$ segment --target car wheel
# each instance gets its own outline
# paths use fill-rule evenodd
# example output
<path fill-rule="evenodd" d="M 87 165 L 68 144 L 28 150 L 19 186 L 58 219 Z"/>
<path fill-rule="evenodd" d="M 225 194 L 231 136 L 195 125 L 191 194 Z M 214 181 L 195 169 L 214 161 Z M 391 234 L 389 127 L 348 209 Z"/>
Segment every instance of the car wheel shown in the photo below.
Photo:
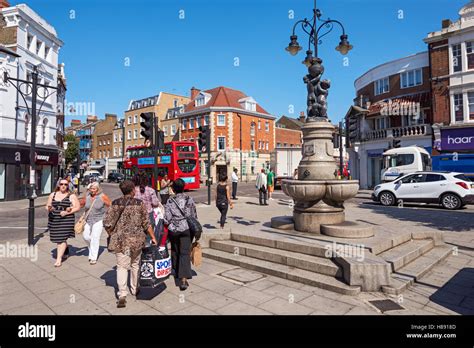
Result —
<path fill-rule="evenodd" d="M 396 199 L 395 195 L 390 192 L 386 191 L 383 191 L 379 196 L 379 200 L 382 205 L 387 206 L 391 206 L 395 205 L 396 201 Z"/>
<path fill-rule="evenodd" d="M 446 209 L 453 210 L 460 209 L 462 205 L 462 202 L 458 195 L 451 193 L 446 193 L 448 194 L 444 194 L 441 198 L 441 205 Z"/>

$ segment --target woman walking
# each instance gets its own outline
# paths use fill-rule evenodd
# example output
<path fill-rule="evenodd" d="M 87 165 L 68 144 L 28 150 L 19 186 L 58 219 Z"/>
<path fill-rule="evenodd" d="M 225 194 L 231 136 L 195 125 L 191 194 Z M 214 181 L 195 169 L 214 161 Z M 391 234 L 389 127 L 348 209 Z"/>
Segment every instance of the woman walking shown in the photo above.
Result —
<path fill-rule="evenodd" d="M 69 249 L 67 243 L 67 239 L 75 237 L 74 227 L 75 221 L 75 213 L 80 209 L 80 205 L 77 196 L 70 191 L 69 186 L 69 182 L 65 179 L 61 179 L 54 193 L 50 194 L 46 205 L 46 209 L 49 213 L 48 218 L 48 226 L 50 234 L 50 241 L 57 244 L 57 255 L 54 267 L 61 267 L 63 256 L 68 257 L 69 253 Z"/>
<path fill-rule="evenodd" d="M 88 245 L 89 253 L 89 263 L 94 266 L 97 262 L 100 243 L 100 239 L 103 228 L 103 220 L 106 210 L 111 204 L 109 197 L 102 192 L 98 182 L 95 182 L 88 185 L 88 194 L 80 201 L 81 207 L 85 206 L 86 212 L 86 223 L 84 228 L 83 237 Z"/>
<path fill-rule="evenodd" d="M 162 201 L 156 194 L 155 190 L 149 186 L 149 181 L 146 173 L 142 172 L 135 176 L 134 180 L 135 190 L 135 198 L 141 200 L 145 205 L 148 214 L 151 212 L 154 206 L 155 206 Z"/>
<path fill-rule="evenodd" d="M 103 221 L 106 230 L 110 237 L 108 248 L 116 254 L 117 264 L 117 272 L 118 298 L 117 307 L 122 308 L 126 306 L 128 271 L 130 268 L 130 290 L 132 295 L 136 296 L 138 293 L 138 279 L 139 265 L 142 248 L 145 246 L 146 234 L 150 236 L 152 243 L 156 245 L 157 242 L 150 224 L 149 217 L 144 204 L 141 200 L 134 198 L 135 194 L 135 187 L 133 182 L 127 180 L 122 182 L 119 186 L 124 196 L 113 201 L 111 206 L 108 210 Z"/>
<path fill-rule="evenodd" d="M 165 223 L 168 227 L 169 233 L 169 239 L 171 243 L 171 251 L 172 265 L 174 272 L 175 278 L 179 279 L 179 287 L 181 291 L 187 290 L 189 284 L 187 280 L 192 278 L 191 261 L 190 257 L 192 241 L 194 237 L 191 235 L 188 224 L 184 215 L 193 217 L 197 219 L 196 207 L 193 199 L 184 193 L 184 189 L 185 183 L 181 178 L 173 182 L 172 188 L 176 195 L 168 200 L 165 207 Z"/>
<path fill-rule="evenodd" d="M 227 175 L 221 175 L 219 182 L 216 189 L 216 205 L 221 214 L 220 221 L 220 226 L 222 230 L 226 221 L 226 216 L 228 211 L 229 205 L 232 210 L 233 208 L 233 204 L 230 197 L 230 189 L 227 183 L 228 178 Z"/>
<path fill-rule="evenodd" d="M 167 204 L 166 203 L 169 198 L 170 194 L 170 190 L 171 182 L 169 179 L 167 174 L 166 173 L 162 179 L 161 178 L 160 185 L 160 197 L 163 204 Z"/>

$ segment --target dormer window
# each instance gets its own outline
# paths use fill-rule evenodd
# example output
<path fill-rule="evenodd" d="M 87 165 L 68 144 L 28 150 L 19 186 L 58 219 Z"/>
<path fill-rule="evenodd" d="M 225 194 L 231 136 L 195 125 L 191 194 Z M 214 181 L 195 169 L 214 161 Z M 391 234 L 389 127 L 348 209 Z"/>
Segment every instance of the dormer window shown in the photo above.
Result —
<path fill-rule="evenodd" d="M 201 91 L 195 100 L 195 107 L 197 107 L 202 106 L 207 104 L 211 98 L 211 95 L 207 93 Z"/>
<path fill-rule="evenodd" d="M 238 101 L 243 109 L 250 111 L 256 112 L 256 101 L 251 97 L 245 97 L 247 98 L 243 98 Z"/>

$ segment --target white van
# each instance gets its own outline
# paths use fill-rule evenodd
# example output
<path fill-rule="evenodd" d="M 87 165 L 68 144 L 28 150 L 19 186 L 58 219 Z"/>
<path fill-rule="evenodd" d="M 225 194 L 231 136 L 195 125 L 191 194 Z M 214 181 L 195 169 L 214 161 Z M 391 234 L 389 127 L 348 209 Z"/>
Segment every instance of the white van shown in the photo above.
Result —
<path fill-rule="evenodd" d="M 383 168 L 381 172 L 381 178 L 382 182 L 390 182 L 402 175 L 419 171 L 431 171 L 432 169 L 430 154 L 423 148 L 416 146 L 407 146 L 409 147 L 396 148 L 388 150 L 383 153 Z"/>

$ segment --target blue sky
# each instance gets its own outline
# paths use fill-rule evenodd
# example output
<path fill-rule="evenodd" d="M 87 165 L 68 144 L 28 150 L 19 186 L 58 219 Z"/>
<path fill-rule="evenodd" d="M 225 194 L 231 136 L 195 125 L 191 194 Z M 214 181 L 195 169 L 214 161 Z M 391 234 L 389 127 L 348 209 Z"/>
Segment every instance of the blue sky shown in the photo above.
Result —
<path fill-rule="evenodd" d="M 209 89 L 220 85 L 238 89 L 253 97 L 268 111 L 277 117 L 283 114 L 295 117 L 306 108 L 306 89 L 302 79 L 307 69 L 300 63 L 304 58 L 304 51 L 294 58 L 285 51 L 295 20 L 312 16 L 313 0 L 67 0 L 31 0 L 26 3 L 56 28 L 59 36 L 65 44 L 60 53 L 60 61 L 65 63 L 68 82 L 67 102 L 84 102 L 95 103 L 95 112 L 100 118 L 106 113 L 115 113 L 122 117 L 131 99 L 137 99 L 154 95 L 161 91 L 187 95 L 192 86 L 202 89 Z M 317 0 L 324 17 L 340 20 L 344 25 L 354 48 L 349 54 L 349 66 L 343 66 L 343 57 L 335 49 L 339 41 L 340 32 L 338 28 L 325 37 L 319 52 L 326 68 L 325 77 L 332 81 L 328 102 L 330 119 L 335 123 L 344 116 L 355 96 L 354 80 L 369 69 L 384 62 L 426 50 L 423 39 L 428 32 L 439 30 L 443 18 L 458 19 L 458 11 L 469 0 Z M 300 44 L 307 42 L 299 30 Z M 289 105 L 294 105 L 294 114 L 289 113 Z M 289 18 L 289 10 L 294 11 L 294 19 Z M 403 11 L 403 19 L 398 18 L 399 10 Z M 184 19 L 178 18 L 184 9 Z M 236 57 L 240 66 L 234 66 Z M 82 117 L 67 117 L 67 125 L 71 118 Z M 72 10 L 76 18 L 71 19 Z M 12 4 L 22 3 L 12 0 Z"/>

